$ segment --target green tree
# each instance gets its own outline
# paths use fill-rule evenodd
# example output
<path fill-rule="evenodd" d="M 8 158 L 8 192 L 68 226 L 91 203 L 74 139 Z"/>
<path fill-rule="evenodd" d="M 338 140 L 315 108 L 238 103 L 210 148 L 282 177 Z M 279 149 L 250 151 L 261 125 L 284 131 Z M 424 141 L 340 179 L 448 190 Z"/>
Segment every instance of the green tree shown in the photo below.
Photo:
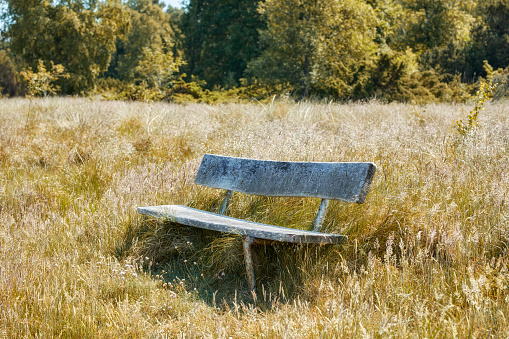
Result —
<path fill-rule="evenodd" d="M 117 48 L 106 76 L 128 81 L 132 81 L 136 80 L 134 71 L 143 56 L 143 48 L 152 48 L 161 49 L 165 53 L 171 52 L 173 53 L 177 52 L 173 47 L 175 43 L 175 28 L 172 22 L 174 15 L 164 12 L 162 7 L 159 3 L 148 0 L 128 0 L 128 9 L 131 25 L 130 29 L 125 38 L 117 39 L 116 44 Z"/>
<path fill-rule="evenodd" d="M 464 80 L 470 68 L 468 56 L 472 40 L 472 30 L 476 22 L 476 6 L 477 0 L 388 0 L 368 0 L 378 15 L 379 23 L 377 28 L 384 23 L 386 35 L 386 47 L 381 44 L 379 55 L 389 56 L 387 48 L 401 55 L 408 53 L 409 48 L 416 55 L 420 71 L 424 72 L 431 71 L 440 78 L 450 81 L 457 79 L 456 75 L 460 74 Z M 411 76 L 413 80 L 421 78 L 418 76 Z M 443 74 L 450 74 L 445 77 L 440 76 Z"/>
<path fill-rule="evenodd" d="M 137 79 L 145 83 L 150 88 L 160 89 L 170 87 L 176 79 L 175 75 L 179 70 L 179 68 L 182 64 L 182 59 L 174 57 L 171 51 L 164 51 L 158 44 L 151 47 L 143 47 L 142 54 L 137 66 L 134 71 Z"/>
<path fill-rule="evenodd" d="M 472 68 L 470 74 L 485 75 L 483 67 L 483 60 L 487 60 L 495 69 L 509 67 L 509 0 L 487 0 L 479 3 L 478 11 L 480 17 L 474 30 L 474 34 L 473 43 L 469 52 L 469 62 Z"/>
<path fill-rule="evenodd" d="M 452 40 L 468 40 L 470 37 L 470 31 L 474 18 L 465 10 L 472 7 L 467 5 L 473 1 L 467 0 L 463 1 L 445 0 L 401 0 L 405 11 L 405 24 L 404 28 L 406 32 L 405 37 L 405 42 L 416 51 L 423 51 L 438 47 L 446 46 Z"/>
<path fill-rule="evenodd" d="M 6 51 L 0 49 L 0 97 L 3 95 L 14 96 L 17 92 L 17 88 L 16 69 L 14 64 L 12 60 Z"/>
<path fill-rule="evenodd" d="M 182 31 L 185 37 L 184 44 L 185 58 L 188 64 L 186 71 L 206 81 L 211 88 L 217 85 L 227 88 L 236 86 L 242 77 L 249 61 L 259 55 L 259 35 L 258 30 L 265 26 L 257 11 L 258 0 L 191 0 L 182 19 Z"/>
<path fill-rule="evenodd" d="M 374 10 L 376 18 L 376 31 L 375 42 L 383 48 L 386 46 L 393 48 L 396 42 L 395 39 L 401 20 L 402 22 L 403 10 L 401 4 L 396 0 L 365 0 Z"/>
<path fill-rule="evenodd" d="M 123 6 L 119 0 L 92 1 L 78 0 L 62 0 L 58 1 L 36 0 L 5 0 L 7 4 L 7 14 L 10 19 L 7 34 L 13 52 L 24 60 L 26 64 L 33 68 L 37 67 L 39 59 L 47 63 L 52 62 L 63 65 L 69 74 L 69 78 L 60 80 L 63 93 L 80 93 L 88 91 L 94 87 L 97 76 L 106 71 L 111 59 L 111 55 L 115 50 L 115 40 L 126 33 L 129 27 L 129 19 Z"/>
<path fill-rule="evenodd" d="M 328 0 L 268 0 L 260 4 L 260 12 L 267 23 L 267 29 L 261 33 L 261 41 L 264 49 L 260 57 L 250 63 L 250 74 L 259 81 L 288 88 L 302 97 L 307 97 L 311 91 L 334 97 L 344 97 L 350 92 L 355 73 L 362 61 L 370 58 L 377 48 L 374 42 L 376 19 L 373 9 L 363 1 L 355 0 L 332 1 Z"/>
<path fill-rule="evenodd" d="M 421 69 L 435 68 L 443 72 L 454 73 L 463 73 L 466 66 L 466 51 L 471 40 L 471 33 L 475 19 L 474 13 L 475 9 L 475 0 L 400 0 L 403 8 L 402 18 L 396 40 L 400 50 L 410 47 L 420 58 Z"/>

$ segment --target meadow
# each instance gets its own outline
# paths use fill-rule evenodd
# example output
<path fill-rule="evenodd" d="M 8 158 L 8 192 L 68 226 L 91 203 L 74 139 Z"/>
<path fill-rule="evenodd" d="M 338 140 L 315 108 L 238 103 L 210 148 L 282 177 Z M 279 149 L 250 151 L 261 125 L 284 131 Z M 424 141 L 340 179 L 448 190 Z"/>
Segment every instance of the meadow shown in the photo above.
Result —
<path fill-rule="evenodd" d="M 0 99 L 0 338 L 249 338 L 504 338 L 509 332 L 509 260 L 507 255 L 509 228 L 508 192 L 509 184 L 509 104 L 502 102 L 489 103 L 479 115 L 478 125 L 463 136 L 454 129 L 454 121 L 465 119 L 474 104 L 433 104 L 421 106 L 372 102 L 347 104 L 277 101 L 216 105 L 125 102 L 70 98 L 22 99 Z M 281 245 L 257 249 L 255 256 L 258 290 L 255 298 L 248 292 L 240 238 L 151 220 L 136 213 L 136 207 L 163 204 L 181 204 L 217 212 L 225 192 L 193 185 L 194 176 L 204 153 L 288 161 L 372 161 L 379 167 L 364 205 L 331 202 L 322 231 L 349 235 L 348 244 L 330 247 Z M 235 193 L 227 215 L 278 225 L 307 229 L 315 216 L 320 199 L 266 198 Z"/>

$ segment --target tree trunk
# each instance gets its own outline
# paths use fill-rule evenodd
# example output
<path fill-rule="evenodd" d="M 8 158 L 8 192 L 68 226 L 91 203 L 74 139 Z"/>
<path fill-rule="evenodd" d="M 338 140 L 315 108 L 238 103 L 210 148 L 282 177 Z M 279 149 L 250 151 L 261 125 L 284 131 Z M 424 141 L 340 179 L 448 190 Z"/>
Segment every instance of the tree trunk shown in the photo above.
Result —
<path fill-rule="evenodd" d="M 309 75 L 310 61 L 309 55 L 306 55 L 305 58 L 303 65 L 303 71 L 304 75 L 303 77 L 302 86 L 301 99 L 304 99 L 308 97 L 309 91 L 308 79 Z"/>

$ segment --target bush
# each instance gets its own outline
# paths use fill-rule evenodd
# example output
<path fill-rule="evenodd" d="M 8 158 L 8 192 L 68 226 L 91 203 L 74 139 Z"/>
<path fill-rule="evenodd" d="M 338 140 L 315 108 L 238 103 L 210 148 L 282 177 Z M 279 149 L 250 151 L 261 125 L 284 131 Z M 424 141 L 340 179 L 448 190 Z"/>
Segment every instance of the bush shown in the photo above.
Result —
<path fill-rule="evenodd" d="M 69 76 L 62 65 L 59 64 L 55 65 L 51 60 L 51 69 L 47 70 L 43 62 L 40 58 L 38 62 L 37 72 L 33 72 L 31 68 L 20 73 L 26 82 L 27 86 L 27 91 L 26 95 L 31 98 L 37 96 L 42 96 L 55 95 L 61 90 L 60 86 L 56 85 L 55 81 L 61 78 L 68 78 Z"/>
<path fill-rule="evenodd" d="M 165 96 L 165 92 L 157 88 L 152 88 L 147 86 L 146 82 L 142 82 L 139 84 L 132 83 L 113 78 L 103 78 L 99 80 L 94 93 L 101 94 L 105 99 L 112 100 L 122 100 L 137 101 L 150 102 L 163 100 Z"/>
<path fill-rule="evenodd" d="M 461 83 L 460 77 L 447 74 L 441 74 L 433 70 L 419 71 L 417 67 L 416 56 L 411 52 L 399 53 L 392 51 L 387 51 L 379 55 L 373 64 L 367 64 L 359 70 L 352 92 L 353 98 L 357 100 L 376 98 L 389 102 L 393 101 L 406 102 L 417 104 L 444 102 L 464 102 L 470 99 L 475 92 L 475 85 Z"/>
<path fill-rule="evenodd" d="M 353 89 L 352 94 L 355 99 L 377 98 L 388 101 L 401 100 L 396 98 L 405 98 L 405 95 L 401 95 L 403 89 L 407 84 L 410 76 L 416 69 L 416 57 L 412 52 L 408 51 L 404 53 L 398 53 L 390 50 L 381 53 L 374 62 L 368 63 L 359 69 Z"/>
<path fill-rule="evenodd" d="M 101 95 L 105 98 L 111 100 L 120 100 L 143 101 L 147 102 L 163 100 L 180 104 L 193 103 L 219 104 L 229 102 L 245 102 L 253 100 L 264 101 L 276 94 L 276 91 L 262 86 L 251 84 L 252 85 L 245 84 L 242 86 L 227 90 L 221 88 L 217 88 L 213 90 L 205 89 L 206 83 L 192 76 L 190 83 L 181 78 L 173 83 L 169 88 L 151 88 L 144 83 L 136 84 L 131 83 L 112 78 L 105 78 L 99 79 L 96 89 L 96 93 Z"/>

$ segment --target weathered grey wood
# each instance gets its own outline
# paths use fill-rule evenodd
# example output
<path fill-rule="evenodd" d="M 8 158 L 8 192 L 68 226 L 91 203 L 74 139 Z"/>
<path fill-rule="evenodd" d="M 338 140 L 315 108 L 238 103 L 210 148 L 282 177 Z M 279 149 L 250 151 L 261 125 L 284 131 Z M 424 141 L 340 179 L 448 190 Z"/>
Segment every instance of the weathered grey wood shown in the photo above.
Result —
<path fill-rule="evenodd" d="M 255 195 L 272 196 L 315 197 L 326 199 L 340 200 L 348 202 L 363 203 L 366 197 L 376 169 L 376 165 L 368 162 L 356 163 L 322 162 L 289 162 L 258 160 L 228 157 L 206 154 L 203 158 L 194 183 L 210 187 L 231 190 Z"/>
<path fill-rule="evenodd" d="M 166 219 L 180 224 L 222 232 L 224 232 L 261 239 L 284 242 L 295 243 L 334 244 L 338 244 L 348 239 L 346 236 L 287 228 L 253 222 L 217 214 L 179 205 L 160 205 L 162 206 L 142 207 L 138 207 L 138 212 L 142 214 L 158 218 Z"/>

